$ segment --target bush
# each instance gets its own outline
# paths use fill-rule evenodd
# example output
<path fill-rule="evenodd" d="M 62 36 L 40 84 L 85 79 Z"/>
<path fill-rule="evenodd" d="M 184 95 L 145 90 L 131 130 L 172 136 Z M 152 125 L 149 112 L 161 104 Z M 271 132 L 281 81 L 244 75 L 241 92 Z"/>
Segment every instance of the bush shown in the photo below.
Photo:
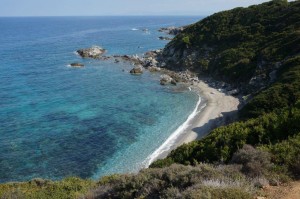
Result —
<path fill-rule="evenodd" d="M 292 136 L 288 139 L 279 143 L 275 144 L 276 145 L 265 146 L 265 149 L 270 151 L 273 155 L 272 156 L 272 161 L 276 163 L 277 165 L 281 165 L 285 167 L 291 171 L 294 175 L 294 176 L 299 177 L 300 175 L 300 132 L 298 135 Z"/>
<path fill-rule="evenodd" d="M 249 198 L 248 196 L 253 195 L 253 186 L 243 174 L 239 170 L 239 168 L 234 165 L 222 165 L 216 167 L 208 164 L 200 164 L 194 167 L 175 164 L 165 168 L 145 169 L 135 175 L 121 175 L 116 178 L 105 178 L 105 184 L 101 183 L 100 186 L 88 193 L 86 198 L 137 198 L 207 198 L 209 195 L 212 198 Z"/>
<path fill-rule="evenodd" d="M 250 145 L 244 145 L 242 149 L 238 150 L 233 156 L 231 160 L 231 163 L 238 164 L 242 164 L 242 172 L 251 177 L 261 176 L 266 173 L 269 169 L 271 165 L 270 158 L 271 157 L 269 153 L 264 151 L 258 150 L 253 147 Z"/>
<path fill-rule="evenodd" d="M 77 198 L 88 192 L 88 190 L 94 187 L 96 183 L 90 180 L 85 180 L 78 178 L 74 177 L 70 177 L 59 181 L 53 181 L 41 179 L 34 179 L 28 182 L 16 183 L 12 183 L 0 184 L 0 198 L 11 199 L 17 198 L 24 199 L 42 199 L 55 198 L 64 199 Z"/>

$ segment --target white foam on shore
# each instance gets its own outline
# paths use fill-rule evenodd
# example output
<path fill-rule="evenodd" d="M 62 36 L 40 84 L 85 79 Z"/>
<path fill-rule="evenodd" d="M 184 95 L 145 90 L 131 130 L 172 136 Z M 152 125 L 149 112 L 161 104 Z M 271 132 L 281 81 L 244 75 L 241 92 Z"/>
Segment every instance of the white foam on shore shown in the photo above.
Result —
<path fill-rule="evenodd" d="M 190 126 L 190 121 L 207 105 L 205 104 L 199 108 L 199 107 L 201 103 L 201 98 L 199 94 L 199 99 L 193 111 L 189 116 L 186 121 L 177 128 L 168 138 L 163 144 L 150 155 L 149 155 L 143 163 L 144 167 L 148 168 L 151 163 L 155 160 L 162 154 L 167 151 L 169 151 L 172 146 L 174 146 L 175 143 L 178 137 Z"/>

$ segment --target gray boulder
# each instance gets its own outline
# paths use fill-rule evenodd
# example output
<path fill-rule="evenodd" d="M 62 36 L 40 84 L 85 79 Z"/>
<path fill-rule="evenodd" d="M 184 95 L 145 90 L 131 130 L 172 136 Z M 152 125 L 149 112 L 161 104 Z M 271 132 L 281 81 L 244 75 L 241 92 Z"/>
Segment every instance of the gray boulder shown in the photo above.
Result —
<path fill-rule="evenodd" d="M 160 67 L 152 66 L 147 68 L 149 69 L 148 70 L 151 72 L 157 72 L 161 71 L 161 68 Z"/>
<path fill-rule="evenodd" d="M 170 82 L 174 82 L 173 79 L 174 78 L 169 77 L 171 76 L 164 74 L 166 75 L 161 75 L 160 85 L 161 84 L 162 85 L 166 85 L 172 83 Z"/>
<path fill-rule="evenodd" d="M 130 73 L 135 75 L 139 75 L 143 73 L 143 67 L 141 65 L 137 65 L 139 66 L 135 66 L 132 70 L 131 68 Z"/>
<path fill-rule="evenodd" d="M 81 49 L 77 50 L 77 52 L 81 57 L 86 58 L 98 58 L 103 54 L 107 51 L 106 50 L 98 46 L 92 46 L 94 47 L 83 49 Z"/>

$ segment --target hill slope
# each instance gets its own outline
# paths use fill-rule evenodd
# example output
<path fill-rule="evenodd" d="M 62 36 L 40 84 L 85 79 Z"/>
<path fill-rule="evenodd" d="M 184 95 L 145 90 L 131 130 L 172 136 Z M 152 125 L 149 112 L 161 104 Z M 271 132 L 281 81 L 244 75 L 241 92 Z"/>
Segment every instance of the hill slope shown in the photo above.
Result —
<path fill-rule="evenodd" d="M 267 85 L 273 81 L 276 72 L 284 60 L 298 54 L 300 50 L 300 11 L 299 13 L 300 5 L 299 1 L 288 3 L 287 1 L 277 0 L 262 4 L 251 6 L 247 8 L 236 8 L 232 10 L 217 13 L 189 26 L 180 34 L 173 39 L 164 49 L 162 59 L 165 63 L 166 67 L 178 70 L 189 69 L 195 72 L 204 73 L 211 75 L 217 78 L 231 83 L 247 92 L 248 89 L 255 89 L 263 87 Z"/>

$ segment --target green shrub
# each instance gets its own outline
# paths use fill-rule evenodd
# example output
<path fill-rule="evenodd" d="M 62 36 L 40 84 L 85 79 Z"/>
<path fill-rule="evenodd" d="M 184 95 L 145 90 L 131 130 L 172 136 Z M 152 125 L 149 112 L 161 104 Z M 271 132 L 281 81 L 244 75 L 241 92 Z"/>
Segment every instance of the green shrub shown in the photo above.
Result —
<path fill-rule="evenodd" d="M 300 165 L 299 167 L 300 159 L 300 130 L 298 135 L 292 136 L 288 139 L 274 145 L 265 146 L 266 149 L 270 151 L 273 155 L 272 157 L 273 161 L 274 162 L 279 165 L 285 166 L 293 173 L 295 177 L 299 177 L 300 175 Z"/>
<path fill-rule="evenodd" d="M 182 41 L 187 45 L 191 44 L 190 43 L 190 39 L 189 36 L 186 36 L 182 38 Z"/>

